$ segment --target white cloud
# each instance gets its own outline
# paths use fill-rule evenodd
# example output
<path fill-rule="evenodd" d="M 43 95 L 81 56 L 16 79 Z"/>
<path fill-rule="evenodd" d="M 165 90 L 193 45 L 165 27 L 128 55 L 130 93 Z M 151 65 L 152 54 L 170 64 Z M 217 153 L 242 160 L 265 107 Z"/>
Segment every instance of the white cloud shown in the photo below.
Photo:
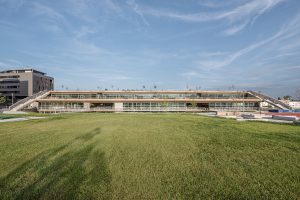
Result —
<path fill-rule="evenodd" d="M 292 39 L 288 42 L 293 43 L 295 38 L 292 37 L 298 34 L 300 31 L 300 14 L 298 14 L 288 23 L 286 25 L 282 26 L 280 30 L 272 36 L 268 38 L 252 44 L 249 46 L 227 56 L 223 59 L 219 60 L 208 60 L 200 61 L 199 64 L 201 68 L 214 69 L 221 68 L 226 66 L 230 64 L 242 56 L 249 53 L 254 50 L 257 49 L 274 41 L 279 42 L 277 41 L 286 40 L 292 38 Z"/>
<path fill-rule="evenodd" d="M 139 6 L 135 1 L 136 0 L 127 0 L 127 3 L 136 14 L 139 15 L 145 25 L 150 26 L 150 25 L 146 19 L 145 19 L 144 15 Z"/>
<path fill-rule="evenodd" d="M 183 14 L 175 11 L 156 9 L 145 7 L 142 10 L 143 13 L 157 17 L 168 18 L 181 21 L 190 22 L 198 22 L 215 21 L 224 20 L 231 24 L 235 23 L 239 23 L 239 25 L 236 25 L 232 28 L 225 31 L 225 34 L 230 35 L 237 33 L 246 27 L 250 22 L 254 23 L 255 20 L 261 15 L 272 9 L 273 7 L 286 0 L 254 0 L 247 3 L 238 6 L 233 9 L 225 11 L 217 12 L 193 13 Z M 211 4 L 214 5 L 216 4 Z"/>
<path fill-rule="evenodd" d="M 65 20 L 64 16 L 58 12 L 54 9 L 50 7 L 40 3 L 36 2 L 34 2 L 33 5 L 33 14 L 36 15 L 41 16 L 45 16 L 50 19 L 58 21 L 64 22 Z"/>
<path fill-rule="evenodd" d="M 263 14 L 264 13 L 272 8 L 278 4 L 284 1 L 285 0 L 255 0 L 248 3 L 239 6 L 233 9 L 228 11 L 209 13 L 187 14 L 180 14 L 172 12 L 154 12 L 153 14 L 157 16 L 173 18 L 175 18 L 179 20 L 195 22 L 209 21 L 220 20 L 238 21 L 242 19 L 251 17 Z"/>
<path fill-rule="evenodd" d="M 222 32 L 225 36 L 229 36 L 234 35 L 241 31 L 248 25 L 249 21 L 245 21 L 247 22 L 237 25 L 234 26 L 229 28 L 230 29 L 225 30 Z"/>

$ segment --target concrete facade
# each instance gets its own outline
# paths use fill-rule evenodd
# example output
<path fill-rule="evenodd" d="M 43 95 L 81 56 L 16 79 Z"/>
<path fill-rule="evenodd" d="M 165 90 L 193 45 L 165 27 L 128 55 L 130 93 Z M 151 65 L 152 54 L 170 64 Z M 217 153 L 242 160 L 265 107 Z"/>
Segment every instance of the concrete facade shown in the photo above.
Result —
<path fill-rule="evenodd" d="M 296 101 L 284 100 L 280 100 L 283 102 L 287 104 L 293 108 L 294 109 L 300 109 L 300 101 Z"/>
<path fill-rule="evenodd" d="M 18 70 L 11 70 L 1 71 L 0 74 L 0 96 L 5 96 L 11 98 L 15 98 L 15 100 L 18 100 L 34 94 L 40 91 L 47 90 L 53 90 L 54 86 L 54 78 L 48 76 L 44 73 L 33 69 L 20 69 Z"/>

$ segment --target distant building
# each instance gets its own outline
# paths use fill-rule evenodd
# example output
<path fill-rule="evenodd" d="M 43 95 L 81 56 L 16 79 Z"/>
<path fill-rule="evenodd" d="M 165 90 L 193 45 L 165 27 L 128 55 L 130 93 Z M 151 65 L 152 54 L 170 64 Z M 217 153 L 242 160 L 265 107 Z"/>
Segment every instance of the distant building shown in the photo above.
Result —
<path fill-rule="evenodd" d="M 47 74 L 33 69 L 15 69 L 13 70 L 0 71 L 0 96 L 5 96 L 10 99 L 13 98 L 14 100 L 15 101 L 32 95 L 40 91 L 47 90 L 53 90 L 54 86 L 54 78 L 45 75 Z"/>
<path fill-rule="evenodd" d="M 287 104 L 294 109 L 300 109 L 300 101 L 296 101 L 286 100 L 280 100 L 284 103 Z"/>

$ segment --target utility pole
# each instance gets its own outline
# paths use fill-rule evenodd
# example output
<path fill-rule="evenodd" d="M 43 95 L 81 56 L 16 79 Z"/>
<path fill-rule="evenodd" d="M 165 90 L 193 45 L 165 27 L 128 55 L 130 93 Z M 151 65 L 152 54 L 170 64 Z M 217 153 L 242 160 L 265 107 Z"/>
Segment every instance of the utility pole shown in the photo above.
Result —
<path fill-rule="evenodd" d="M 14 103 L 14 95 L 15 94 L 11 93 L 12 97 L 12 106 Z"/>

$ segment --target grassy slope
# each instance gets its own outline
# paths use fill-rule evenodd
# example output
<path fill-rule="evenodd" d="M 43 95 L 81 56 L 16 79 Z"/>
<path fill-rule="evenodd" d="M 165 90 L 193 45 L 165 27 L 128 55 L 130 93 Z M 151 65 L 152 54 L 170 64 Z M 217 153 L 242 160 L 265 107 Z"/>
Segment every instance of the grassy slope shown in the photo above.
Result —
<path fill-rule="evenodd" d="M 58 198 L 63 199 L 85 198 L 114 199 L 169 198 L 186 199 L 213 198 L 278 198 L 293 199 L 300 198 L 300 126 L 272 124 L 253 122 L 240 122 L 217 118 L 210 118 L 193 115 L 143 114 L 74 114 L 53 117 L 41 120 L 0 124 L 0 199 L 24 198 L 31 199 L 41 198 L 46 199 Z"/>

